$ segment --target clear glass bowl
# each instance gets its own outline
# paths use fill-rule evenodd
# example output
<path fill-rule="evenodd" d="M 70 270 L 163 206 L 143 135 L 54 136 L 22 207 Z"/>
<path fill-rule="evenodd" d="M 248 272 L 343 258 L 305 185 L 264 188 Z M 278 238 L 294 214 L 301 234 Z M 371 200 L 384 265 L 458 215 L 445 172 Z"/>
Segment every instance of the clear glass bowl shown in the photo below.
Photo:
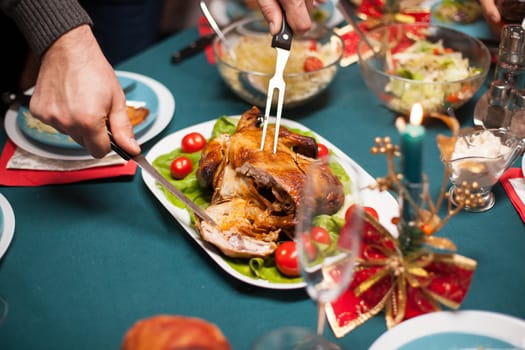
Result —
<path fill-rule="evenodd" d="M 495 198 L 491 188 L 499 181 L 501 176 L 516 160 L 522 154 L 524 147 L 524 142 L 521 138 L 517 138 L 509 129 L 467 129 L 462 131 L 457 139 L 454 152 L 448 164 L 450 171 L 450 180 L 452 184 L 449 193 L 453 203 L 457 205 L 458 200 L 462 201 L 467 200 L 464 210 L 474 212 L 481 212 L 491 209 L 495 203 Z"/>
<path fill-rule="evenodd" d="M 269 81 L 275 72 L 276 49 L 271 46 L 271 39 L 266 20 L 256 17 L 243 19 L 232 24 L 223 30 L 225 42 L 218 37 L 214 41 L 212 46 L 217 67 L 221 76 L 230 89 L 242 99 L 249 103 L 263 108 L 265 107 Z M 316 26 L 313 30 L 301 36 L 295 35 L 293 39 L 290 55 L 284 73 L 284 78 L 286 85 L 284 101 L 284 107 L 295 107 L 306 103 L 316 97 L 330 85 L 339 69 L 339 63 L 343 55 L 344 49 L 343 40 L 332 29 L 322 26 Z M 318 69 L 306 72 L 304 68 L 304 63 L 308 56 L 315 56 L 321 59 L 323 65 Z M 278 94 L 274 94 L 274 106 Z"/>
<path fill-rule="evenodd" d="M 405 115 L 409 114 L 413 104 L 418 102 L 422 104 L 425 114 L 433 112 L 445 113 L 448 107 L 458 108 L 471 99 L 478 90 L 489 72 L 491 61 L 491 56 L 487 47 L 479 40 L 466 34 L 450 28 L 424 23 L 399 24 L 386 25 L 372 30 L 366 33 L 367 40 L 375 49 L 377 53 L 373 54 L 366 42 L 362 39 L 358 45 L 358 58 L 362 77 L 369 88 L 385 106 L 394 111 Z M 392 53 L 401 50 L 413 42 L 416 36 L 436 44 L 440 39 L 445 47 L 461 53 L 463 58 L 468 59 L 469 67 L 476 67 L 480 71 L 477 75 L 462 79 L 445 81 L 437 79 L 437 81 L 427 81 L 404 78 L 397 75 L 390 70 Z"/>

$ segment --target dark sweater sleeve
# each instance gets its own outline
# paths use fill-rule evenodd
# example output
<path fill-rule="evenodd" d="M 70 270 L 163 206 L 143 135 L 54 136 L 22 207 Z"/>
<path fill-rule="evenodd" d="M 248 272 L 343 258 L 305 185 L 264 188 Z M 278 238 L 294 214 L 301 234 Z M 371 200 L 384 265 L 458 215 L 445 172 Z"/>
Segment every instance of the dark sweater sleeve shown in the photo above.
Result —
<path fill-rule="evenodd" d="M 87 13 L 76 0 L 0 0 L 0 4 L 4 12 L 13 19 L 23 34 L 32 50 L 40 57 L 54 41 L 66 32 L 80 25 L 85 24 L 92 25 L 92 21 Z"/>

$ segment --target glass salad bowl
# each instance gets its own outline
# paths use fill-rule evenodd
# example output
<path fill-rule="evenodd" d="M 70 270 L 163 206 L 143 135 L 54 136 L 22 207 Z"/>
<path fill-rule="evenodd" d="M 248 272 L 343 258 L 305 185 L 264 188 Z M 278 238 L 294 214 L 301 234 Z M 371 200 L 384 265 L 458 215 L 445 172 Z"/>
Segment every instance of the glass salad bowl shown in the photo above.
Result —
<path fill-rule="evenodd" d="M 365 33 L 367 40 L 361 40 L 358 45 L 358 58 L 362 77 L 369 88 L 387 108 L 407 116 L 415 103 L 421 103 L 425 114 L 433 112 L 445 113 L 448 107 L 457 108 L 469 101 L 479 89 L 490 69 L 491 57 L 489 50 L 481 41 L 466 34 L 447 27 L 423 23 L 399 23 L 382 26 Z"/>
<path fill-rule="evenodd" d="M 217 36 L 212 45 L 215 60 L 220 75 L 228 87 L 242 99 L 251 104 L 265 108 L 269 81 L 275 71 L 276 49 L 271 46 L 272 38 L 265 20 L 257 17 L 253 17 L 234 22 L 223 30 L 224 40 Z M 294 35 L 288 61 L 285 68 L 283 77 L 286 84 L 284 103 L 284 107 L 293 107 L 305 104 L 316 97 L 330 85 L 339 69 L 339 65 L 344 49 L 343 40 L 332 29 L 325 26 L 317 25 L 314 29 L 303 35 Z M 274 94 L 273 104 L 275 106 L 278 94 Z"/>

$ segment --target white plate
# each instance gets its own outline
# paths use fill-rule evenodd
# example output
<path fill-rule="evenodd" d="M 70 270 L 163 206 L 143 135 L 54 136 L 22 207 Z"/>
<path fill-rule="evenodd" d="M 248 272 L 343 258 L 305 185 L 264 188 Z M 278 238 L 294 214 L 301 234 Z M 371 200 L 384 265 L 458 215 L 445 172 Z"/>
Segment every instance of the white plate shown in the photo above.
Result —
<path fill-rule="evenodd" d="M 525 153 L 522 157 L 522 160 L 521 167 L 523 175 L 525 176 Z"/>
<path fill-rule="evenodd" d="M 221 268 L 234 277 L 246 283 L 260 287 L 274 289 L 293 289 L 302 288 L 306 285 L 302 282 L 298 283 L 275 283 L 260 279 L 253 279 L 238 272 L 232 268 L 228 264 L 222 257 L 221 253 L 215 247 L 201 239 L 199 234 L 191 224 L 189 213 L 184 209 L 179 208 L 173 205 L 166 197 L 162 190 L 156 185 L 156 181 L 146 173 L 142 172 L 143 181 L 160 202 L 174 217 L 197 243 Z M 207 138 L 209 138 L 216 120 L 206 122 L 189 127 L 178 131 L 165 137 L 153 146 L 146 156 L 149 162 L 153 162 L 158 157 L 172 151 L 180 145 L 183 136 L 191 132 L 199 132 Z M 391 218 L 398 215 L 398 206 L 396 201 L 389 193 L 369 190 L 365 190 L 363 195 L 364 205 L 374 206 L 381 215 L 381 221 L 384 226 L 392 232 L 397 232 L 395 226 L 391 222 Z M 329 142 L 320 136 L 316 134 L 318 141 L 324 144 L 335 153 L 342 165 L 354 164 L 357 168 L 361 172 L 364 186 L 375 182 L 374 178 L 341 151 Z M 306 127 L 296 122 L 282 118 L 282 125 L 291 128 L 308 131 Z M 233 116 L 237 118 L 241 116 Z"/>
<path fill-rule="evenodd" d="M 54 147 L 41 144 L 30 139 L 20 130 L 17 120 L 18 116 L 17 110 L 13 109 L 9 109 L 5 116 L 5 129 L 8 136 L 16 145 L 24 150 L 40 157 L 63 160 L 77 160 L 94 159 L 86 150 L 80 149 L 68 149 L 60 147 Z M 138 136 L 137 141 L 142 144 L 148 141 L 160 133 L 170 122 L 173 117 L 175 110 L 175 99 L 169 90 L 161 83 L 149 77 L 136 73 L 121 71 L 117 71 L 119 76 L 131 78 L 141 82 L 148 86 L 154 91 L 158 98 L 158 114 L 154 121 L 148 129 Z"/>
<path fill-rule="evenodd" d="M 237 10 L 241 11 L 243 5 L 238 3 L 238 1 L 224 0 L 214 0 L 209 3 L 209 7 L 210 11 L 217 23 L 221 26 L 225 26 L 231 23 L 237 18 L 232 18 L 232 11 L 231 7 L 235 6 L 239 8 Z M 340 23 L 344 18 L 335 5 L 337 0 L 330 0 L 326 3 L 321 5 L 321 7 L 325 7 L 327 12 L 329 12 L 329 16 L 324 24 L 329 27 L 333 27 Z"/>
<path fill-rule="evenodd" d="M 492 312 L 472 310 L 465 311 L 445 311 L 429 313 L 403 322 L 386 332 L 373 343 L 369 350 L 410 350 L 423 349 L 427 350 L 472 349 L 499 350 L 523 349 L 525 345 L 525 321 L 514 317 Z"/>
<path fill-rule="evenodd" d="M 10 204 L 6 198 L 0 193 L 0 249 L 0 259 L 4 255 L 8 248 L 12 240 L 14 234 L 15 224 L 15 218 L 13 210 Z"/>

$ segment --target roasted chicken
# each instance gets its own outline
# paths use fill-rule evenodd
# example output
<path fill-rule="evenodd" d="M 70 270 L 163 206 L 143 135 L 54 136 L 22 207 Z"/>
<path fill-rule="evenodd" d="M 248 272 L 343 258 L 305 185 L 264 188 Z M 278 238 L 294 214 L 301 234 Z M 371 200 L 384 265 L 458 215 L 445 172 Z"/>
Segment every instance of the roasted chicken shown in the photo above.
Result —
<path fill-rule="evenodd" d="M 296 207 L 300 199 L 306 169 L 317 158 L 317 142 L 312 138 L 295 133 L 283 127 L 279 131 L 279 140 L 276 154 L 272 152 L 274 126 L 268 126 L 268 140 L 264 150 L 260 152 L 261 129 L 259 123 L 262 118 L 258 107 L 253 107 L 241 116 L 236 131 L 233 135 L 224 134 L 210 141 L 203 151 L 197 172 L 197 177 L 201 186 L 213 189 L 211 204 L 206 210 L 218 225 L 214 226 L 197 219 L 197 227 L 203 239 L 218 247 L 226 255 L 232 257 L 264 257 L 273 253 L 281 234 L 293 237 Z M 318 192 L 313 200 L 320 201 L 327 207 L 326 214 L 332 214 L 338 211 L 344 201 L 343 187 L 338 178 L 327 168 L 319 178 Z M 335 189 L 326 193 L 325 188 Z M 331 186 L 323 186 L 324 182 Z"/>

